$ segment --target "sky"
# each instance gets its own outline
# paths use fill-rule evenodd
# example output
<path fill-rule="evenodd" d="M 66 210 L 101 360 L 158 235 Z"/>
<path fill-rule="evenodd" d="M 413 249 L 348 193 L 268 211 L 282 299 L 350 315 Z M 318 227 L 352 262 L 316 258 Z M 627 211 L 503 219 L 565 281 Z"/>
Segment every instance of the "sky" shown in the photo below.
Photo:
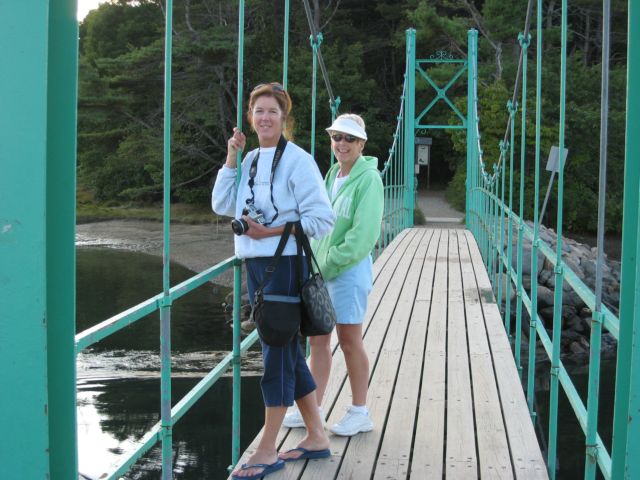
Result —
<path fill-rule="evenodd" d="M 105 3 L 106 0 L 78 0 L 78 4 L 77 15 L 78 20 L 83 20 L 90 10 L 97 8 L 101 3 Z"/>

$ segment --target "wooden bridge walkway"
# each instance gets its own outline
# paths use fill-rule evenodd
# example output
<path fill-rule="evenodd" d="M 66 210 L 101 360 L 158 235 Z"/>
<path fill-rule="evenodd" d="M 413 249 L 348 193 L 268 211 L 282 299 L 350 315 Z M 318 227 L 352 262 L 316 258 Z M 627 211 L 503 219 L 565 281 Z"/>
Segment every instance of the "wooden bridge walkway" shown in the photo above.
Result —
<path fill-rule="evenodd" d="M 403 231 L 374 263 L 374 284 L 364 325 L 364 342 L 372 365 L 368 405 L 375 426 L 374 431 L 349 438 L 330 435 L 332 455 L 329 459 L 292 462 L 281 473 L 269 475 L 269 480 L 298 479 L 394 479 L 489 478 L 510 479 L 549 478 L 530 418 L 511 350 L 478 248 L 471 233 L 462 229 L 435 229 L 416 228 Z M 328 424 L 336 423 L 350 404 L 350 390 L 343 356 L 334 336 L 334 364 L 324 403 Z M 279 435 L 280 450 L 294 448 L 304 435 L 302 429 L 291 430 L 282 428 Z M 241 459 L 242 464 L 256 444 L 255 439 Z"/>

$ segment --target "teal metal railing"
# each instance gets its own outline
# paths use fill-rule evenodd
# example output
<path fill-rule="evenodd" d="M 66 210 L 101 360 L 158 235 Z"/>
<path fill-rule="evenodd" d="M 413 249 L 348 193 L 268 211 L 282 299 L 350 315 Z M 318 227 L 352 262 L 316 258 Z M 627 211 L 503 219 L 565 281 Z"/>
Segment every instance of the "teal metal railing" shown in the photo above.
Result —
<path fill-rule="evenodd" d="M 622 270 L 624 274 L 619 319 L 602 302 L 602 283 L 607 144 L 608 81 L 610 2 L 606 0 L 603 5 L 602 92 L 597 259 L 595 291 L 590 290 L 563 259 L 563 243 L 564 157 L 560 154 L 557 190 L 558 205 L 556 223 L 557 241 L 554 249 L 540 238 L 539 225 L 540 146 L 542 74 L 542 2 L 537 2 L 536 23 L 536 91 L 535 158 L 533 166 L 533 228 L 526 225 L 524 215 L 527 112 L 527 62 L 530 39 L 529 28 L 532 5 L 530 1 L 524 32 L 518 36 L 521 53 L 513 97 L 507 104 L 508 121 L 504 140 L 500 142 L 500 154 L 491 173 L 486 167 L 481 144 L 478 102 L 478 77 L 476 64 L 469 66 L 469 101 L 471 107 L 467 157 L 467 225 L 476 238 L 493 284 L 499 306 L 504 313 L 505 329 L 510 334 L 511 312 L 511 288 L 516 289 L 514 354 L 516 363 L 522 376 L 521 350 L 524 306 L 530 317 L 526 395 L 530 413 L 534 421 L 536 345 L 539 340 L 551 364 L 551 384 L 549 401 L 548 452 L 547 462 L 550 478 L 556 477 L 558 433 L 558 406 L 560 387 L 565 394 L 585 435 L 585 479 L 594 479 L 598 468 L 605 479 L 637 478 L 640 462 L 631 455 L 633 442 L 640 440 L 637 417 L 640 358 L 631 354 L 631 342 L 638 340 L 638 279 L 637 275 L 638 205 L 638 153 L 640 149 L 638 135 L 631 136 L 631 128 L 638 128 L 638 94 L 629 86 L 638 81 L 638 31 L 629 30 L 627 113 Z M 589 381 L 586 405 L 569 376 L 560 356 L 563 286 L 566 282 L 592 311 L 590 342 Z M 598 405 L 600 373 L 600 347 L 603 326 L 619 341 L 612 456 L 598 433 Z M 554 265 L 555 282 L 552 333 L 550 337 L 538 312 L 536 271 L 539 253 Z M 565 146 L 567 38 L 567 1 L 563 0 L 561 23 L 561 58 L 558 144 L 560 153 Z M 519 104 L 521 109 L 520 168 L 519 188 L 514 187 L 514 147 L 516 139 L 516 114 Z M 523 251 L 526 243 L 530 244 L 532 281 L 529 290 L 523 287 Z M 629 26 L 639 21 L 639 7 L 629 2 Z M 469 57 L 475 63 L 477 56 L 477 35 L 470 35 Z M 518 208 L 516 213 L 513 203 L 514 195 L 518 195 Z M 516 267 L 511 266 L 515 247 Z M 517 243 L 512 247 L 514 235 Z"/>

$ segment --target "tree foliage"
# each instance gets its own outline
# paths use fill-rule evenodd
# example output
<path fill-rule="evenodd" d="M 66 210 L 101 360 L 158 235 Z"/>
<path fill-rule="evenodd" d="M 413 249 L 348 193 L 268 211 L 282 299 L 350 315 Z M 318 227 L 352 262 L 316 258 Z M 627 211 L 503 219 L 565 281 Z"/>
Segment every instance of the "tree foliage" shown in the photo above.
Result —
<path fill-rule="evenodd" d="M 508 116 L 505 103 L 512 95 L 519 53 L 517 34 L 523 30 L 528 4 L 522 0 L 370 0 L 311 0 L 312 20 L 323 35 L 321 48 L 334 92 L 341 97 L 341 112 L 353 111 L 364 115 L 369 135 L 367 152 L 385 161 L 395 127 L 404 70 L 406 27 L 416 27 L 419 58 L 445 49 L 459 59 L 466 57 L 468 29 L 479 30 L 479 93 L 480 125 L 486 165 L 490 170 L 497 159 Z M 80 187 L 91 190 L 98 201 L 117 203 L 158 201 L 162 193 L 164 98 L 164 0 L 111 0 L 90 13 L 80 25 L 80 53 L 78 165 Z M 236 106 L 238 3 L 221 0 L 175 0 L 173 14 L 172 139 L 172 200 L 190 203 L 207 203 L 214 177 L 225 158 L 226 140 L 235 124 L 238 107 L 244 113 L 247 105 Z M 601 10 L 596 0 L 576 0 L 570 5 L 567 93 L 566 144 L 570 152 L 565 174 L 565 226 L 577 230 L 593 230 L 596 219 L 600 104 Z M 530 217 L 533 205 L 533 168 L 535 157 L 535 79 L 536 31 L 543 30 L 542 108 L 540 156 L 542 164 L 542 190 L 549 176 L 543 169 L 550 146 L 558 143 L 559 130 L 560 52 L 560 1 L 545 2 L 542 26 L 531 23 L 525 153 L 526 215 Z M 626 46 L 626 1 L 613 1 L 609 122 L 608 229 L 618 231 L 621 218 Z M 246 6 L 243 89 L 245 93 L 259 83 L 282 79 L 282 67 L 284 2 L 252 0 Z M 288 89 L 294 101 L 295 141 L 304 148 L 310 149 L 312 60 L 308 24 L 301 2 L 291 2 Z M 450 198 L 463 203 L 466 150 L 464 130 L 429 131 L 434 140 L 432 159 L 447 166 Z M 319 71 L 315 153 L 322 170 L 329 166 L 329 143 L 323 130 L 330 123 L 329 98 Z M 439 105 L 429 112 L 429 123 L 452 124 L 460 120 L 446 105 Z M 464 74 L 448 92 L 461 112 L 466 112 L 466 83 Z M 456 71 L 451 65 L 429 69 L 429 75 L 442 87 Z M 427 84 L 418 83 L 416 114 L 435 93 Z M 520 177 L 520 109 L 516 125 L 516 176 Z M 554 216 L 555 191 L 546 213 Z M 256 144 L 250 135 L 249 148 Z"/>

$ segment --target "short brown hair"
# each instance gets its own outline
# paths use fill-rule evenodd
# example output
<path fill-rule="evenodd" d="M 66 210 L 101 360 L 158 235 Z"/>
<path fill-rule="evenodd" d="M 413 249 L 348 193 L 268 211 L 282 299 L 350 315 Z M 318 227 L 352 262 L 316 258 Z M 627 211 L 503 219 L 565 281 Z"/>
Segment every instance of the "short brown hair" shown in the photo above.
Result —
<path fill-rule="evenodd" d="M 252 110 L 258 98 L 264 96 L 272 97 L 276 100 L 283 113 L 283 127 L 285 137 L 292 140 L 293 130 L 293 119 L 291 115 L 292 105 L 291 99 L 287 91 L 278 82 L 270 82 L 272 83 L 260 84 L 254 88 L 250 95 L 249 100 L 247 114 L 247 120 L 253 129 L 253 121 Z"/>

